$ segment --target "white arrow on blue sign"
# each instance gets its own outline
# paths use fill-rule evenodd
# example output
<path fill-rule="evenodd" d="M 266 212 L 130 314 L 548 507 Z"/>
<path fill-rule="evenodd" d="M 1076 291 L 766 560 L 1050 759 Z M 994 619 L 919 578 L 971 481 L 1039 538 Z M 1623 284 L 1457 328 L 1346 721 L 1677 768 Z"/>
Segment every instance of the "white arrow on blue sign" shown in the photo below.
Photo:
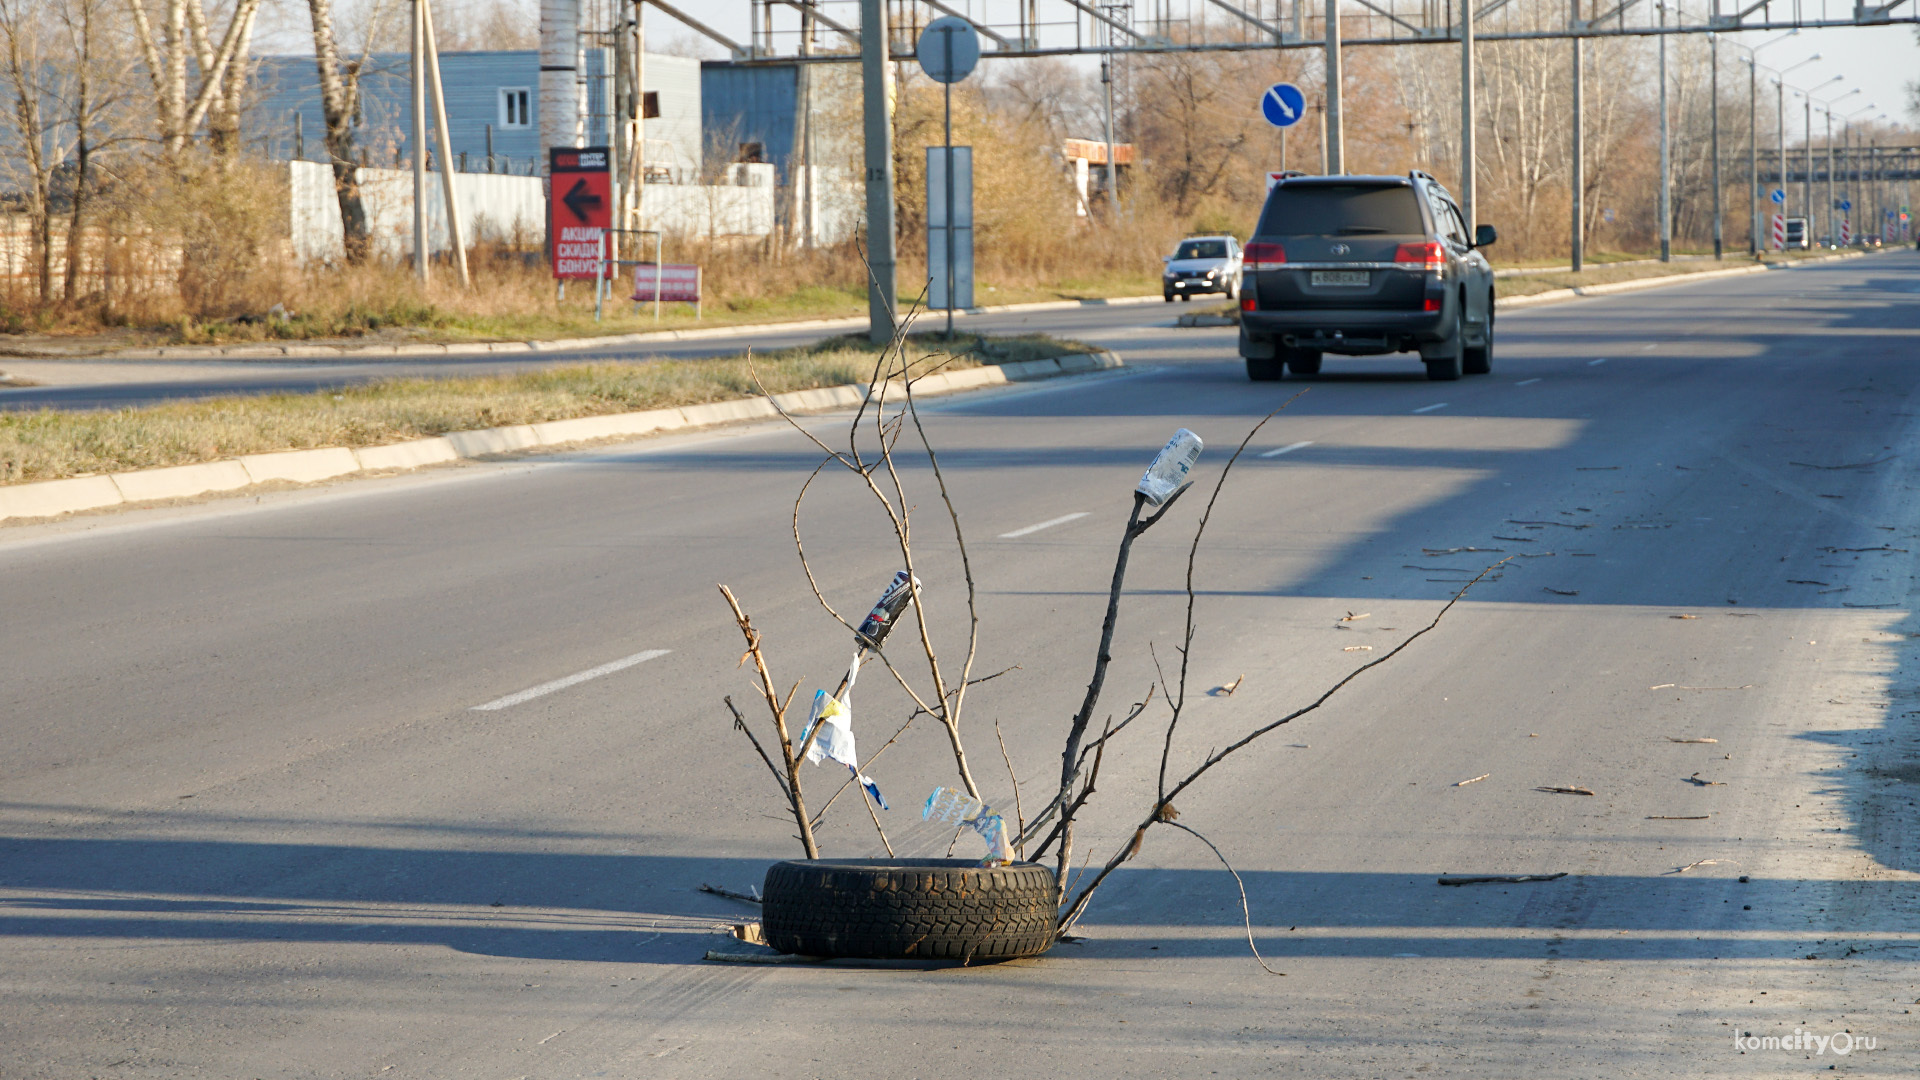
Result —
<path fill-rule="evenodd" d="M 1305 114 L 1305 101 L 1303 91 L 1291 84 L 1282 83 L 1271 86 L 1262 97 L 1261 110 L 1266 120 L 1273 126 L 1283 128 L 1296 124 Z"/>
<path fill-rule="evenodd" d="M 1784 204 L 1785 198 L 1784 190 L 1780 189 L 1774 189 L 1770 196 L 1771 201 L 1776 204 Z"/>
<path fill-rule="evenodd" d="M 1843 211 L 1850 211 L 1851 207 L 1851 201 L 1847 199 L 1842 199 L 1839 203 L 1839 208 Z"/>

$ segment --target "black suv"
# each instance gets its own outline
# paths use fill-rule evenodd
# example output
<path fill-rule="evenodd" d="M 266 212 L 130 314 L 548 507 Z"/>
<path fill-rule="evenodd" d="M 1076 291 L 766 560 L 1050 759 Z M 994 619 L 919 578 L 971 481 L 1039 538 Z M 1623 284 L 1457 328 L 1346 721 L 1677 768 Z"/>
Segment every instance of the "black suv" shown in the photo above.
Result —
<path fill-rule="evenodd" d="M 1240 344 L 1251 380 L 1279 380 L 1284 369 L 1300 376 L 1319 373 L 1324 352 L 1361 356 L 1418 350 L 1430 379 L 1447 380 L 1490 371 L 1493 343 L 1493 275 L 1479 248 L 1495 242 L 1495 229 L 1481 224 L 1470 241 L 1456 202 L 1433 177 L 1415 170 L 1406 176 L 1287 176 L 1275 184 L 1244 252 Z"/>

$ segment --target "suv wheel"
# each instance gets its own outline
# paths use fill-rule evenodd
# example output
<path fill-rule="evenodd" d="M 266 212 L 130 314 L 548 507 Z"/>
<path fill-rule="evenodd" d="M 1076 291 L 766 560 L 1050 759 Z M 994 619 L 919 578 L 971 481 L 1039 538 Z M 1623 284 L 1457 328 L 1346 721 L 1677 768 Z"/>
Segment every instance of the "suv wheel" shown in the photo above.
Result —
<path fill-rule="evenodd" d="M 1323 354 L 1319 351 L 1303 349 L 1291 349 L 1286 351 L 1285 359 L 1287 370 L 1295 376 L 1311 376 L 1319 374 L 1322 366 Z"/>
<path fill-rule="evenodd" d="M 1492 315 L 1490 313 L 1482 344 L 1478 346 L 1469 346 L 1464 349 L 1462 365 L 1463 372 L 1468 375 L 1481 375 L 1490 374 L 1494 348 L 1494 335 Z"/>
<path fill-rule="evenodd" d="M 1245 362 L 1249 380 L 1258 382 L 1277 381 L 1282 378 L 1283 362 L 1278 356 L 1269 358 L 1246 357 Z"/>
<path fill-rule="evenodd" d="M 1235 286 L 1230 281 L 1225 283 L 1223 291 L 1225 299 L 1231 300 L 1235 298 L 1236 294 Z"/>
<path fill-rule="evenodd" d="M 1421 355 L 1426 367 L 1429 381 L 1454 381 L 1461 378 L 1463 371 L 1463 327 L 1457 320 L 1452 332 L 1444 341 L 1422 347 Z"/>

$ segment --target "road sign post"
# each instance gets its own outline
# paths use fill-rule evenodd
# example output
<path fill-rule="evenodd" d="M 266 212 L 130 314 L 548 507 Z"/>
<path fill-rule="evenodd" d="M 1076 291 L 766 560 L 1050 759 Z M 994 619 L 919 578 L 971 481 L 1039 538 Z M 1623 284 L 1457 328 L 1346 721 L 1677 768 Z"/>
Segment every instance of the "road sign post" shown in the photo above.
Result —
<path fill-rule="evenodd" d="M 1771 226 L 1772 246 L 1774 251 L 1783 251 L 1785 247 L 1786 233 L 1785 215 L 1777 213 L 1772 216 Z"/>
<path fill-rule="evenodd" d="M 603 278 L 602 251 L 612 220 L 611 178 L 609 170 L 610 154 L 608 147 L 551 148 L 548 216 L 552 274 L 558 280 Z"/>
<path fill-rule="evenodd" d="M 946 337 L 952 340 L 954 308 L 972 306 L 971 147 L 955 148 L 952 143 L 951 86 L 974 71 L 980 56 L 979 36 L 970 22 L 958 16 L 944 16 L 928 24 L 916 44 L 916 56 L 925 75 L 943 84 L 945 111 L 944 148 L 929 148 L 926 190 L 928 197 L 928 264 L 930 307 L 944 307 L 947 314 Z M 965 177 L 956 171 L 957 151 L 964 152 Z M 965 207 L 958 206 L 957 193 L 964 182 L 966 194 Z M 936 198 L 936 179 L 941 186 Z"/>
<path fill-rule="evenodd" d="M 1267 186 L 1270 191 L 1280 175 L 1288 170 L 1287 140 L 1288 128 L 1300 122 L 1306 112 L 1304 95 L 1295 85 L 1285 83 L 1271 85 L 1262 96 L 1260 104 L 1261 113 L 1268 123 L 1279 130 L 1280 144 L 1280 169 L 1278 173 L 1269 172 Z"/>

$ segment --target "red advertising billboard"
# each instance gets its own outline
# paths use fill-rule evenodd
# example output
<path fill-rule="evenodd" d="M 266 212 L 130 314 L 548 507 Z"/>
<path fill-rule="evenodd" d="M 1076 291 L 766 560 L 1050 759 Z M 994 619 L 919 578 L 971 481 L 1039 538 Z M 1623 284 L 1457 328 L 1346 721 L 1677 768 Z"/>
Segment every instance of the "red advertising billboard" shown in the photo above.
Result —
<path fill-rule="evenodd" d="M 613 205 L 609 167 L 610 151 L 605 147 L 555 148 L 550 149 L 549 208 L 549 241 L 554 277 L 562 279 L 599 277 L 604 250 L 606 230 L 612 227 Z"/>

